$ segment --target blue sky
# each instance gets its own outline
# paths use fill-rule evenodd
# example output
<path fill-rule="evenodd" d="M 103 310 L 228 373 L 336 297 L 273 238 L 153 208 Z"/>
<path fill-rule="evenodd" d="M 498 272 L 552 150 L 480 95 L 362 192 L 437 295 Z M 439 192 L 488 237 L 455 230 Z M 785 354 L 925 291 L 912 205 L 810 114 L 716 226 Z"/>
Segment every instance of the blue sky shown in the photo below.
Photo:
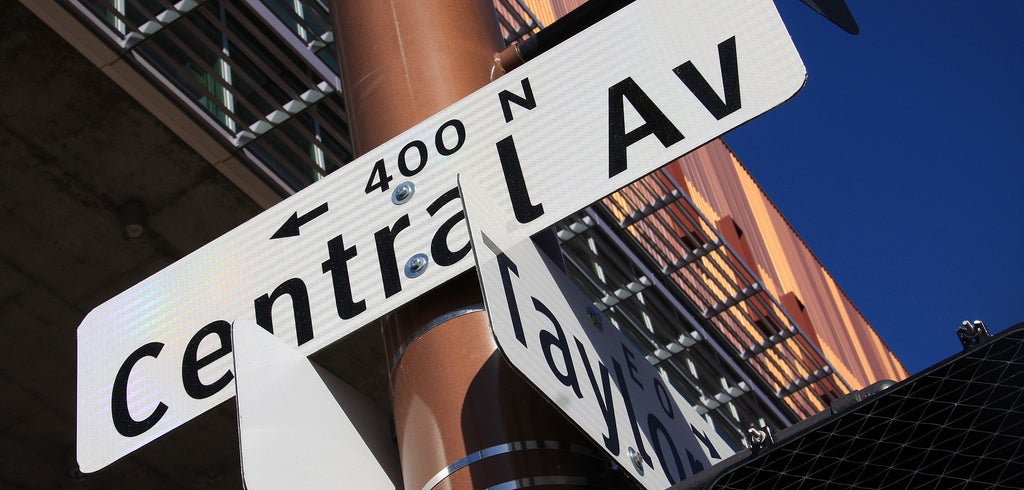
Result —
<path fill-rule="evenodd" d="M 862 30 L 857 36 L 847 34 L 796 0 L 777 0 L 777 5 L 808 70 L 808 83 L 792 100 L 724 136 L 728 143 L 853 301 L 914 374 L 961 350 L 954 331 L 962 320 L 983 319 L 992 331 L 999 331 L 1024 320 L 1024 193 L 1024 139 L 1018 135 L 1024 128 L 1024 3 L 1004 0 L 905 2 L 847 0 Z"/>

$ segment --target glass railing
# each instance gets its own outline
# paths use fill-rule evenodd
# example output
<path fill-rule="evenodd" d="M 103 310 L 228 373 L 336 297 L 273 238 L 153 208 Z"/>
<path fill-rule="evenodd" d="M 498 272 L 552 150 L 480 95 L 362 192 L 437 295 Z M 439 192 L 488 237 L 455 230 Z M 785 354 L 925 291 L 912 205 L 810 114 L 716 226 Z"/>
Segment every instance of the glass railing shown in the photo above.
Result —
<path fill-rule="evenodd" d="M 204 121 L 229 144 L 237 148 L 256 172 L 266 172 L 282 196 L 294 193 L 351 160 L 352 155 L 328 4 L 318 0 L 66 0 L 83 18 L 99 29 L 116 49 L 182 101 L 182 106 Z M 499 22 L 508 42 L 533 34 L 541 25 L 521 0 L 496 0 Z"/>

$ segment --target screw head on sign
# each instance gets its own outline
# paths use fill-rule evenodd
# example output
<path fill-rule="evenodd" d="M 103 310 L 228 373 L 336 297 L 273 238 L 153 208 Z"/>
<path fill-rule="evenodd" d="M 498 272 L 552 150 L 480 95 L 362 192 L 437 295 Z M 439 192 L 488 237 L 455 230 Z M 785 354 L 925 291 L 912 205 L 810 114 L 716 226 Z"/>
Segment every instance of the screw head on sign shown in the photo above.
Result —
<path fill-rule="evenodd" d="M 422 275 L 429 265 L 429 259 L 427 255 L 423 253 L 415 255 L 408 260 L 405 266 L 405 275 L 409 278 L 414 278 Z"/>
<path fill-rule="evenodd" d="M 603 316 L 597 308 L 593 306 L 587 306 L 587 314 L 592 324 L 597 330 L 602 331 L 603 329 Z"/>
<path fill-rule="evenodd" d="M 633 447 L 628 447 L 628 454 L 629 458 L 632 462 L 638 474 L 642 476 L 644 472 L 643 462 L 640 455 Z"/>
<path fill-rule="evenodd" d="M 393 190 L 392 199 L 393 204 L 400 205 L 409 201 L 415 192 L 415 186 L 412 182 L 408 181 L 400 184 Z"/>

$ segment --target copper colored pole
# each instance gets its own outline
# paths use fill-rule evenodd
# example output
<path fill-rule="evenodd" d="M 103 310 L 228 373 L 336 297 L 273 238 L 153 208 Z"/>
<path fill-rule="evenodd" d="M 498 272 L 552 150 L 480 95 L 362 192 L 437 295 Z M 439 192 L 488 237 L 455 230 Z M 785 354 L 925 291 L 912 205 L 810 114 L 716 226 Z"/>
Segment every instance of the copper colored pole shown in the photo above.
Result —
<path fill-rule="evenodd" d="M 405 488 L 481 488 L 498 485 L 519 489 L 528 481 L 564 486 L 616 485 L 605 477 L 609 467 L 606 458 L 516 374 L 497 351 L 487 320 L 475 275 L 470 272 L 412 302 L 386 318 L 382 328 L 389 357 L 393 408 Z M 356 153 L 368 151 L 467 95 L 490 81 L 494 53 L 502 49 L 494 8 L 489 0 L 331 0 L 349 123 Z"/>
<path fill-rule="evenodd" d="M 379 145 L 464 97 L 489 81 L 493 54 L 503 48 L 493 6 L 485 0 L 332 0 L 332 11 L 350 128 L 356 153 L 361 154 Z"/>

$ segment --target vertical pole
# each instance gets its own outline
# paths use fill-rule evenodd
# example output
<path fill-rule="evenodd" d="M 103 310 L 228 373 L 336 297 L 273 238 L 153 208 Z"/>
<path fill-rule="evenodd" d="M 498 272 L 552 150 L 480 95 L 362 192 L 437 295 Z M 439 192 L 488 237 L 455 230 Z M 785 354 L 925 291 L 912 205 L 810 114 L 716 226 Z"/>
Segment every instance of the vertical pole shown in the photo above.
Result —
<path fill-rule="evenodd" d="M 405 485 L 407 489 L 438 488 L 480 488 L 503 484 L 511 489 L 526 486 L 528 481 L 577 486 L 613 486 L 606 457 L 516 374 L 497 351 L 485 314 L 475 273 L 466 274 L 408 304 L 388 317 L 382 325 L 390 369 L 394 417 Z M 503 48 L 492 3 L 488 0 L 331 0 L 349 125 L 356 154 L 366 152 L 488 83 L 494 54 Z"/>
<path fill-rule="evenodd" d="M 332 0 L 332 11 L 346 102 L 355 153 L 361 154 L 381 144 L 474 91 L 489 81 L 493 53 L 502 48 L 493 6 L 485 0 Z"/>

